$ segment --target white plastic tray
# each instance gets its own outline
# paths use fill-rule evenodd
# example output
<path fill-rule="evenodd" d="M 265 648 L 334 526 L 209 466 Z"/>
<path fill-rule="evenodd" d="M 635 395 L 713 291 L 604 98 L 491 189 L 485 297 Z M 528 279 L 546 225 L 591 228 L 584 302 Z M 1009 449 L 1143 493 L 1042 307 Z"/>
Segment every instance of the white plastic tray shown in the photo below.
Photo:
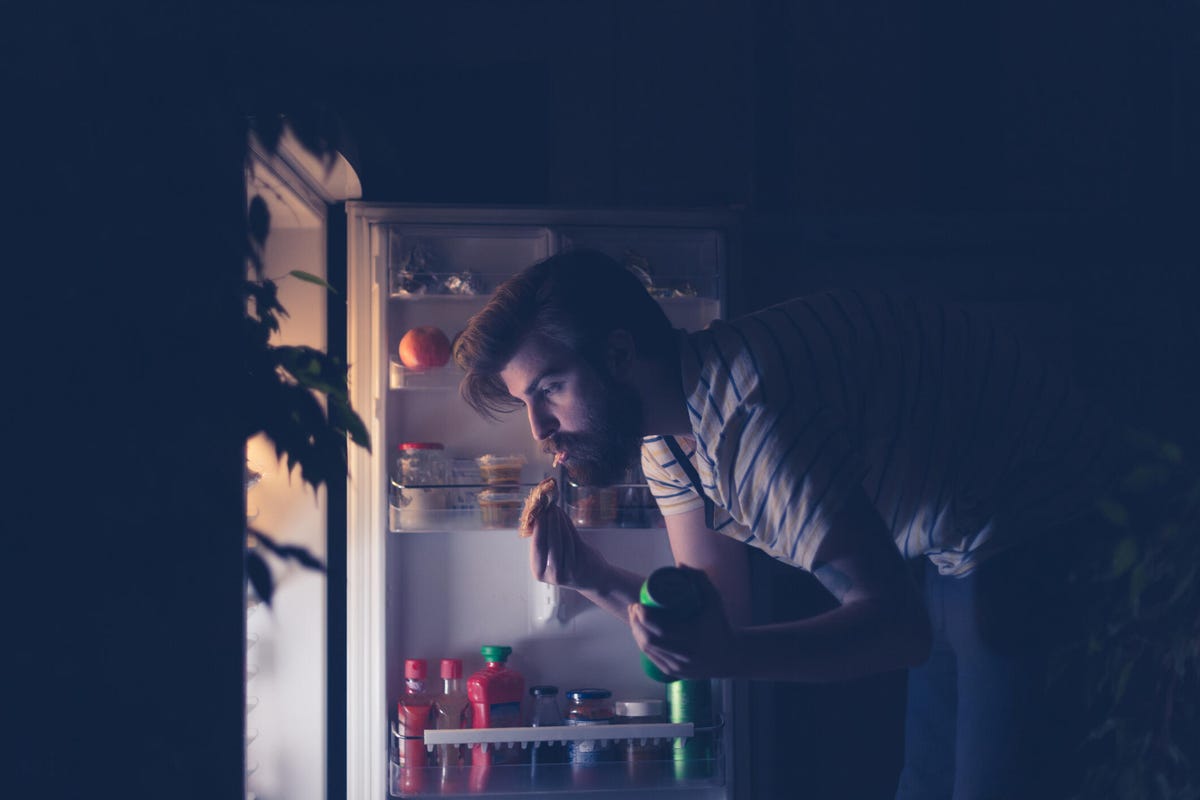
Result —
<path fill-rule="evenodd" d="M 665 739 L 690 738 L 694 733 L 694 724 L 689 723 L 647 723 L 510 727 L 428 730 L 424 731 L 424 742 L 427 748 L 445 744 L 481 745 L 486 750 L 488 744 L 504 746 L 520 745 L 524 749 L 530 742 L 556 742 L 600 740 L 605 741 L 637 740 L 643 742 Z"/>

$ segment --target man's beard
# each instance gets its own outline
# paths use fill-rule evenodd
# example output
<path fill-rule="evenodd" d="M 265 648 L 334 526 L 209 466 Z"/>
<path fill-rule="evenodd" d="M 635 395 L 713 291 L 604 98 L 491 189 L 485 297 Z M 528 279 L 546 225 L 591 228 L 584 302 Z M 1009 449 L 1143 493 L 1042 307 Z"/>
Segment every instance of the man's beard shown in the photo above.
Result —
<path fill-rule="evenodd" d="M 632 387 L 606 379 L 595 402 L 588 410 L 586 418 L 586 433 L 555 433 L 542 447 L 548 454 L 563 449 L 567 455 L 565 466 L 569 476 L 576 484 L 588 486 L 610 486 L 623 480 L 627 470 L 639 462 L 642 432 L 642 412 L 640 399 Z"/>

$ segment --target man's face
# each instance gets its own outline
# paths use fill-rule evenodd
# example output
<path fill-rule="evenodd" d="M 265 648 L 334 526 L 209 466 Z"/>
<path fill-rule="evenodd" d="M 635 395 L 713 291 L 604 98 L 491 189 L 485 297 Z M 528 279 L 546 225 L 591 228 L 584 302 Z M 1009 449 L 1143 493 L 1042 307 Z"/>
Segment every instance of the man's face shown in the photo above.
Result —
<path fill-rule="evenodd" d="M 610 485 L 621 480 L 626 469 L 637 462 L 642 434 L 641 402 L 635 390 L 599 372 L 580 356 L 567 348 L 537 336 L 530 336 L 499 374 L 510 394 L 526 407 L 532 434 L 546 453 L 559 455 L 572 480 L 582 485 Z"/>

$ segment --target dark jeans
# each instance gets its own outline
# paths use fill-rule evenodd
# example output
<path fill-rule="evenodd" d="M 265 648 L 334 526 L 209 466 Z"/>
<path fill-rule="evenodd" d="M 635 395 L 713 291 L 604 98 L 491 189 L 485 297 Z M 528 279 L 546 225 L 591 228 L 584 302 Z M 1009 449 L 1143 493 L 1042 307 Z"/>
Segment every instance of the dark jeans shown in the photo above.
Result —
<path fill-rule="evenodd" d="M 994 556 L 964 578 L 938 576 L 935 566 L 924 561 L 918 569 L 935 637 L 930 660 L 909 672 L 905 732 L 905 755 L 896 800 L 952 800 L 1059 798 L 1067 745 L 1061 709 L 1046 688 L 1047 661 L 1050 648 L 1068 633 L 1072 616 L 1064 593 L 1062 554 L 1023 547 Z"/>

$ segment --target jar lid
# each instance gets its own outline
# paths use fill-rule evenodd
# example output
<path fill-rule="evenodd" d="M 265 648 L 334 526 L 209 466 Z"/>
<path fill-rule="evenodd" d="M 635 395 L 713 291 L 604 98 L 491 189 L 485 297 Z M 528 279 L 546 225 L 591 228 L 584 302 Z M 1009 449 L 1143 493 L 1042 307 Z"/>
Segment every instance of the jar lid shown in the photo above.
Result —
<path fill-rule="evenodd" d="M 559 687 L 551 685 L 536 685 L 530 687 L 529 694 L 536 697 L 547 696 L 557 696 Z"/>
<path fill-rule="evenodd" d="M 398 445 L 398 450 L 421 450 L 434 449 L 439 450 L 444 449 L 444 444 L 437 442 L 403 442 Z"/>
<path fill-rule="evenodd" d="M 616 715 L 628 717 L 655 717 L 662 716 L 665 712 L 665 702 L 659 699 L 640 699 L 636 700 L 619 700 L 614 704 Z"/>
<path fill-rule="evenodd" d="M 610 698 L 613 694 L 610 690 L 598 688 L 587 688 L 583 689 L 574 689 L 567 692 L 568 698 L 573 701 L 604 699 Z"/>

